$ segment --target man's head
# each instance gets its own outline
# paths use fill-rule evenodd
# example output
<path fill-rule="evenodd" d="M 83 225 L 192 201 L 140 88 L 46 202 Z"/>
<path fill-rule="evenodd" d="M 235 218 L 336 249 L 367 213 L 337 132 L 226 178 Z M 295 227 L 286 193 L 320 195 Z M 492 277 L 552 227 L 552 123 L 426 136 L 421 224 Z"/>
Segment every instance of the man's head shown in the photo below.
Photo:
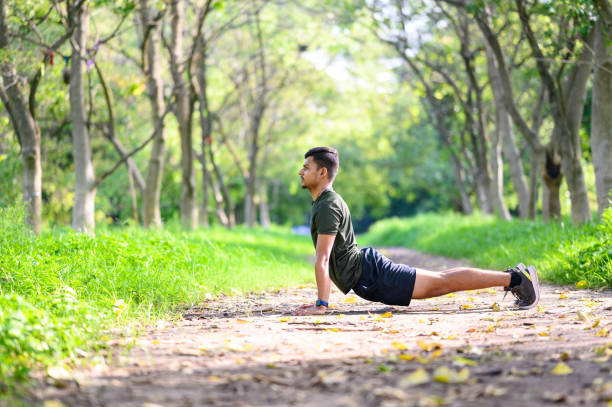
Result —
<path fill-rule="evenodd" d="M 305 155 L 305 161 L 303 166 L 299 173 L 302 180 L 302 188 L 309 189 L 313 188 L 323 183 L 327 184 L 333 182 L 338 171 L 339 164 L 338 153 L 336 150 L 330 147 L 316 147 L 307 151 Z"/>

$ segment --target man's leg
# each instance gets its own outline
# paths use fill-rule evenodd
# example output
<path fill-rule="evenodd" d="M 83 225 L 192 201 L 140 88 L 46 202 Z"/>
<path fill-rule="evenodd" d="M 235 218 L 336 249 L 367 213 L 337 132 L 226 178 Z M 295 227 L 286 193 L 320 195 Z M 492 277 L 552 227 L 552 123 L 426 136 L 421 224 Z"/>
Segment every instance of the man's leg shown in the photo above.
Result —
<path fill-rule="evenodd" d="M 414 289 L 412 298 L 417 299 L 421 299 L 435 297 L 457 291 L 479 289 L 493 287 L 505 287 L 510 285 L 511 279 L 511 274 L 506 272 L 494 271 L 468 267 L 459 267 L 437 272 L 420 269 L 416 269 L 416 276 Z"/>

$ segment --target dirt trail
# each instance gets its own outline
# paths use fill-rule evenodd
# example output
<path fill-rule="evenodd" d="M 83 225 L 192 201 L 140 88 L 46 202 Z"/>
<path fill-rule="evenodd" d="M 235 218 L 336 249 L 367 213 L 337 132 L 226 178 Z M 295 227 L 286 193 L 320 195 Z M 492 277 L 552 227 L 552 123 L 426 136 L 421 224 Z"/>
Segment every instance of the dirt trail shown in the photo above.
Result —
<path fill-rule="evenodd" d="M 333 290 L 330 311 L 326 316 L 291 317 L 290 312 L 299 304 L 313 301 L 316 295 L 315 286 L 308 286 L 271 293 L 253 294 L 240 298 L 224 297 L 212 300 L 186 312 L 180 320 L 151 327 L 129 347 L 125 340 L 115 339 L 111 358 L 96 366 L 74 371 L 74 380 L 59 381 L 47 378 L 34 394 L 49 405 L 86 406 L 397 406 L 509 406 L 558 405 L 612 406 L 612 291 L 576 290 L 550 286 L 542 287 L 540 306 L 528 311 L 513 310 L 511 294 L 502 302 L 503 292 L 496 290 L 480 290 L 426 300 L 414 300 L 409 307 L 392 307 L 364 301 L 352 293 L 347 296 Z M 391 259 L 419 267 L 438 269 L 459 265 L 459 261 L 424 255 L 407 249 L 387 248 L 386 253 Z"/>

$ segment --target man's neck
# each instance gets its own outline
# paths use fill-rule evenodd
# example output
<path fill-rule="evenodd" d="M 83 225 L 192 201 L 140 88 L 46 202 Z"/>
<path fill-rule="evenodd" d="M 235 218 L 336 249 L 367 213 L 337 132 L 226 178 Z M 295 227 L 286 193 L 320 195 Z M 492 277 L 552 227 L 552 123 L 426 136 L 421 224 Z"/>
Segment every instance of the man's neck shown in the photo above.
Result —
<path fill-rule="evenodd" d="M 331 182 L 327 183 L 326 183 L 319 186 L 314 189 L 310 190 L 312 197 L 313 202 L 319 197 L 324 190 L 331 188 L 332 184 Z"/>

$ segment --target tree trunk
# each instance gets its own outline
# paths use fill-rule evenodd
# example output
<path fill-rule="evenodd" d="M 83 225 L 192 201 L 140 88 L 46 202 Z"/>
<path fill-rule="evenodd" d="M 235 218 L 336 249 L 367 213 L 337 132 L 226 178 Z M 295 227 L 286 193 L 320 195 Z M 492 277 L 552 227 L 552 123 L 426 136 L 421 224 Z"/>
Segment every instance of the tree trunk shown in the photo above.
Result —
<path fill-rule="evenodd" d="M 259 193 L 258 191 L 259 199 L 260 223 L 263 228 L 268 229 L 271 223 L 270 219 L 270 215 L 268 202 L 268 198 L 267 185 L 266 181 L 262 179 L 259 183 Z"/>
<path fill-rule="evenodd" d="M 524 218 L 529 217 L 529 196 L 523 168 L 519 153 L 514 140 L 514 133 L 510 116 L 504 104 L 503 97 L 503 90 L 499 73 L 499 68 L 489 45 L 485 43 L 488 73 L 489 79 L 491 83 L 491 89 L 493 93 L 496 113 L 496 129 L 502 141 L 502 151 L 510 169 L 511 179 L 518 199 L 519 207 L 519 217 Z"/>
<path fill-rule="evenodd" d="M 201 224 L 207 227 L 209 226 L 208 211 L 208 187 L 210 175 L 207 167 L 206 148 L 211 148 L 212 140 L 212 120 L 208 101 L 207 64 L 207 55 L 206 42 L 201 38 L 199 45 L 198 59 L 196 63 L 196 79 L 198 87 L 197 95 L 199 102 L 199 107 L 201 134 L 201 145 L 202 151 L 200 157 L 200 161 L 202 168 L 202 208 L 201 206 L 202 219 Z"/>
<path fill-rule="evenodd" d="M 597 22 L 595 49 L 595 56 L 596 60 L 593 86 L 591 128 L 591 135 L 590 140 L 595 174 L 598 210 L 600 217 L 610 205 L 612 186 L 612 46 L 609 45 L 610 33 L 605 30 L 603 24 Z"/>
<path fill-rule="evenodd" d="M 234 228 L 236 223 L 234 207 L 234 204 L 228 189 L 224 182 L 222 174 L 214 158 L 212 147 L 208 149 L 209 155 L 209 159 L 213 167 L 213 170 L 217 178 L 220 188 L 222 192 L 223 201 L 225 202 L 225 212 L 227 215 L 228 220 L 227 225 L 230 228 Z"/>
<path fill-rule="evenodd" d="M 542 165 L 545 160 L 545 154 L 542 152 L 533 151 L 532 149 L 531 154 L 531 168 L 530 177 L 529 196 L 528 217 L 533 220 L 537 214 L 537 209 L 539 186 L 539 180 L 542 175 Z"/>
<path fill-rule="evenodd" d="M 148 0 L 141 0 L 141 17 L 144 36 L 148 34 L 147 38 L 143 38 L 143 61 L 146 61 L 144 68 L 149 99 L 151 106 L 151 116 L 154 129 L 159 129 L 154 137 L 150 158 L 148 163 L 145 186 L 142 198 L 142 215 L 144 227 L 161 227 L 162 223 L 160 211 L 160 199 L 164 166 L 165 143 L 166 137 L 163 114 L 165 109 L 163 91 L 163 83 L 159 50 L 161 39 L 160 29 L 152 19 L 151 11 Z"/>
<path fill-rule="evenodd" d="M 567 96 L 565 101 L 567 126 L 561 128 L 560 137 L 561 163 L 570 194 L 572 219 L 573 223 L 577 225 L 591 220 L 591 214 L 582 164 L 582 154 L 579 130 L 581 126 L 584 107 L 593 58 L 593 50 L 595 37 L 593 29 L 588 38 L 584 40 L 585 46 L 578 62 L 571 70 L 567 80 L 568 85 L 563 93 Z"/>
<path fill-rule="evenodd" d="M 511 217 L 506 205 L 503 200 L 503 172 L 502 149 L 502 140 L 500 140 L 501 134 L 496 128 L 491 138 L 491 172 L 492 176 L 491 181 L 491 195 L 495 201 L 496 210 L 501 218 L 508 221 Z"/>
<path fill-rule="evenodd" d="M 8 48 L 9 42 L 7 22 L 4 1 L 0 1 L 0 50 L 4 56 L 0 62 L 0 69 L 2 73 L 2 84 L 0 84 L 0 93 L 3 102 L 8 112 L 20 144 L 21 149 L 23 172 L 23 180 L 22 187 L 23 201 L 27 210 L 27 221 L 34 233 L 39 234 L 41 227 L 41 197 L 42 175 L 40 144 L 40 130 L 28 107 L 27 101 L 21 88 L 22 83 L 11 60 Z"/>
<path fill-rule="evenodd" d="M 178 123 L 181 142 L 181 159 L 182 171 L 181 194 L 180 210 L 183 227 L 190 229 L 196 229 L 198 222 L 198 209 L 196 191 L 196 178 L 194 162 L 195 158 L 192 137 L 192 113 L 189 92 L 189 88 L 184 76 L 183 39 L 183 7 L 180 0 L 171 0 L 171 29 L 172 33 L 170 67 L 175 87 L 176 103 L 176 109 L 175 113 Z"/>
<path fill-rule="evenodd" d="M 228 217 L 223 207 L 224 203 L 224 200 L 219 188 L 218 182 L 214 181 L 212 176 L 208 176 L 208 182 L 212 189 L 215 202 L 215 212 L 219 221 L 222 226 L 229 228 L 230 226 Z"/>
<path fill-rule="evenodd" d="M 257 154 L 258 150 L 257 141 L 257 134 L 253 134 L 252 137 L 254 138 L 251 142 L 249 157 L 249 169 L 246 186 L 245 207 L 244 211 L 245 215 L 245 221 L 250 229 L 255 226 L 256 218 L 256 209 L 255 198 L 257 178 Z"/>
<path fill-rule="evenodd" d="M 95 179 L 90 142 L 86 120 L 86 110 L 83 77 L 83 64 L 82 57 L 86 52 L 86 42 L 88 30 L 88 21 L 87 10 L 85 6 L 72 14 L 76 26 L 72 39 L 72 49 L 69 92 L 71 122 L 72 126 L 73 151 L 75 175 L 75 197 L 73 211 L 72 225 L 75 230 L 90 234 L 95 232 L 95 221 L 94 217 L 96 189 L 94 185 Z"/>
<path fill-rule="evenodd" d="M 544 183 L 546 186 L 543 191 L 543 202 L 542 200 L 543 209 L 542 216 L 544 221 L 548 221 L 552 218 L 560 218 L 561 214 L 560 191 L 560 187 L 563 177 L 561 166 L 560 157 L 554 148 L 556 141 L 554 140 L 556 136 L 553 133 L 553 139 L 546 150 L 545 156 Z"/>

